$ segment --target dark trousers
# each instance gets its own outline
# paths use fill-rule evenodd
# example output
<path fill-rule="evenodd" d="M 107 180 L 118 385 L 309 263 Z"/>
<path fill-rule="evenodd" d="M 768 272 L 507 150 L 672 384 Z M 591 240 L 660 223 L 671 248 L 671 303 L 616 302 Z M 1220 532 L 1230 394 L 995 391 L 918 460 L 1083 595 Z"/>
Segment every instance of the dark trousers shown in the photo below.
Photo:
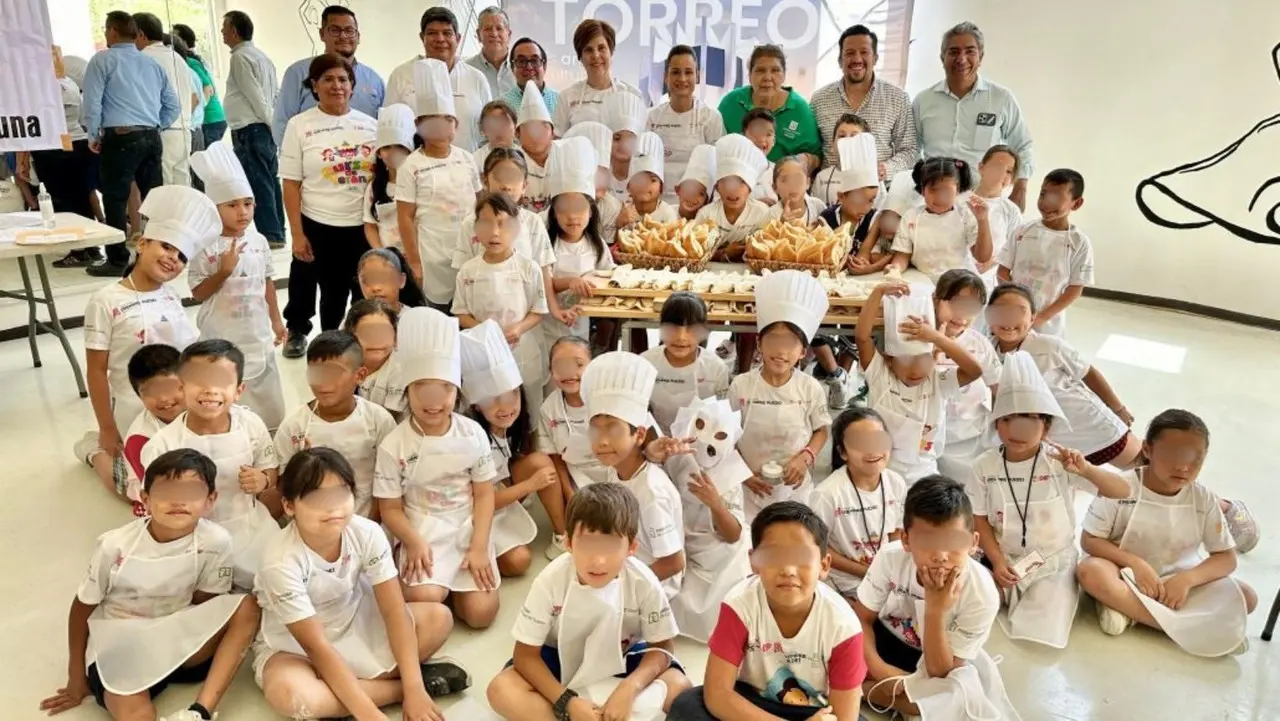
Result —
<path fill-rule="evenodd" d="M 90 199 L 92 163 L 93 156 L 87 140 L 74 141 L 72 151 L 46 150 L 32 152 L 32 159 L 36 173 L 50 195 L 56 212 L 69 212 L 92 219 L 94 214 Z"/>
<path fill-rule="evenodd" d="M 316 288 L 319 287 L 320 302 L 319 307 L 321 330 L 333 330 L 339 328 L 345 315 L 349 298 L 352 302 L 363 298 L 357 276 L 359 259 L 369 248 L 362 226 L 338 227 L 322 224 L 303 216 L 301 229 L 311 245 L 314 261 L 307 263 L 294 258 L 291 263 L 288 289 L 289 297 L 283 313 L 289 331 L 305 334 L 311 332 L 316 305 Z"/>
<path fill-rule="evenodd" d="M 786 705 L 761 697 L 756 689 L 740 682 L 735 685 L 735 690 L 751 703 L 765 712 L 785 721 L 809 721 L 820 709 L 815 707 Z M 734 721 L 730 719 L 718 719 L 707 709 L 704 698 L 704 687 L 698 686 L 685 691 L 676 698 L 667 717 L 668 721 Z M 860 721 L 865 718 L 860 716 Z"/>
<path fill-rule="evenodd" d="M 206 145 L 203 132 L 203 126 L 194 128 L 190 132 L 192 140 L 191 147 L 192 154 L 205 149 Z M 204 192 L 205 186 L 203 182 L 192 168 L 188 171 L 191 179 L 191 186 L 199 191 Z"/>
<path fill-rule="evenodd" d="M 278 176 L 277 148 L 268 125 L 261 123 L 256 123 L 232 131 L 234 150 L 245 171 L 256 201 L 254 220 L 257 228 L 269 241 L 281 242 L 285 239 L 282 192 Z"/>
<path fill-rule="evenodd" d="M 207 147 L 220 140 L 224 137 L 228 126 L 225 121 L 217 121 L 219 122 L 206 123 L 202 125 L 202 130 L 204 141 L 204 147 Z"/>
<path fill-rule="evenodd" d="M 128 233 L 127 223 L 128 217 L 127 207 L 132 184 L 136 182 L 142 199 L 146 198 L 150 190 L 163 184 L 161 135 L 158 129 L 141 130 L 119 135 L 110 128 L 105 128 L 101 143 L 99 179 L 104 213 L 107 225 Z M 128 264 L 129 253 L 125 242 L 105 246 L 107 259 L 113 263 Z"/>

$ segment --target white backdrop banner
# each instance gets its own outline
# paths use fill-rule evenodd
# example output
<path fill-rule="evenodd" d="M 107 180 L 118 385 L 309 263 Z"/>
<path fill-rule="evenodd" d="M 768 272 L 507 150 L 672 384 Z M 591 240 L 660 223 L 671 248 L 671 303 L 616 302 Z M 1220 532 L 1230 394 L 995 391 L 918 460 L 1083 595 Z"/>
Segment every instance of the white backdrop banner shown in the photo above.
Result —
<path fill-rule="evenodd" d="M 59 148 L 63 146 L 62 136 L 67 132 L 60 87 L 54 67 L 50 21 L 44 0 L 0 0 L 0 76 L 0 151 L 26 151 Z"/>

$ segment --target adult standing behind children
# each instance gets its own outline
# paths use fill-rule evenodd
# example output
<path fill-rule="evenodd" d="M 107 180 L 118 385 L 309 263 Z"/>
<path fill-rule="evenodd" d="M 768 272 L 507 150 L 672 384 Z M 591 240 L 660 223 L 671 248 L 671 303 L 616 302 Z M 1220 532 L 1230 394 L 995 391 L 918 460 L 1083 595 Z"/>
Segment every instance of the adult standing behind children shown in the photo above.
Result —
<path fill-rule="evenodd" d="M 675 187 L 682 178 L 694 148 L 702 144 L 713 145 L 726 131 L 718 110 L 707 105 L 695 96 L 701 76 L 696 52 L 688 45 L 677 45 L 669 52 L 665 62 L 664 83 L 668 96 L 668 101 L 652 108 L 647 116 L 646 129 L 655 133 L 663 140 L 666 186 L 663 199 L 674 206 L 678 205 Z"/>
<path fill-rule="evenodd" d="M 521 107 L 524 91 L 531 80 L 541 93 L 545 104 L 550 113 L 555 113 L 559 102 L 559 92 L 547 85 L 545 81 L 545 72 L 547 64 L 546 50 L 536 40 L 525 37 L 516 41 L 512 47 L 509 64 L 513 72 L 515 85 L 501 97 L 513 110 Z"/>
<path fill-rule="evenodd" d="M 204 60 L 196 51 L 196 36 L 191 27 L 184 24 L 174 24 L 171 32 L 183 41 L 188 49 L 187 64 L 197 75 L 201 82 L 200 91 L 206 100 L 202 126 L 198 129 L 202 135 L 204 148 L 223 138 L 227 128 L 223 106 L 217 95 L 216 85 Z"/>
<path fill-rule="evenodd" d="M 157 61 L 166 74 L 168 83 L 174 88 L 180 107 L 180 114 L 170 125 L 161 127 L 162 155 L 162 174 L 166 185 L 190 185 L 188 158 L 191 152 L 191 130 L 193 113 L 200 104 L 192 74 L 184 59 L 165 41 L 166 37 L 161 20 L 152 13 L 134 13 L 134 18 L 138 31 L 135 43 L 141 52 Z"/>
<path fill-rule="evenodd" d="M 562 138 L 574 124 L 586 121 L 604 122 L 604 98 L 613 93 L 628 92 L 644 98 L 637 88 L 614 76 L 612 72 L 612 60 L 616 45 L 616 32 L 609 23 L 594 19 L 586 19 L 579 24 L 573 33 L 573 48 L 586 73 L 585 79 L 573 83 L 561 93 L 562 102 L 553 110 L 553 123 Z"/>
<path fill-rule="evenodd" d="M 282 246 L 284 241 L 283 204 L 278 176 L 278 144 L 273 136 L 271 125 L 278 94 L 275 67 L 267 55 L 253 45 L 254 27 L 251 17 L 240 11 L 231 11 L 224 16 L 221 30 L 223 41 L 231 50 L 227 83 L 224 99 L 224 110 L 235 150 L 254 190 L 255 206 L 255 225 L 274 247 Z"/>
<path fill-rule="evenodd" d="M 464 62 L 483 73 L 489 85 L 492 98 L 501 99 L 510 91 L 517 87 L 508 56 L 511 37 L 510 21 L 505 11 L 497 6 L 489 6 L 478 13 L 476 34 L 482 50 Z M 519 102 L 511 105 L 513 109 L 519 106 Z"/>
<path fill-rule="evenodd" d="M 745 129 L 744 121 L 748 112 L 757 107 L 767 109 L 773 114 L 777 129 L 776 141 L 767 158 L 773 163 L 784 157 L 795 155 L 803 156 L 810 172 L 820 168 L 823 151 L 822 139 L 812 110 L 807 100 L 784 84 L 786 76 L 786 55 L 778 45 L 767 44 L 758 46 L 753 50 L 749 60 L 750 85 L 733 90 L 722 98 L 719 108 L 726 130 L 731 133 L 743 133 Z"/>

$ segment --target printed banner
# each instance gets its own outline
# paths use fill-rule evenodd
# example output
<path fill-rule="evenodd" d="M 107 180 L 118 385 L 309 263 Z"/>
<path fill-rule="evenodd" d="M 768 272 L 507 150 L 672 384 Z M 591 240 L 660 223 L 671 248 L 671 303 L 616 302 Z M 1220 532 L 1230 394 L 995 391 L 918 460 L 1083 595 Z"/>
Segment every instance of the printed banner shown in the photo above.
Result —
<path fill-rule="evenodd" d="M 638 87 L 655 104 L 663 95 L 663 64 L 670 47 L 679 44 L 691 45 L 700 53 L 702 70 L 701 100 L 714 104 L 725 92 L 749 83 L 747 64 L 752 50 L 759 44 L 779 44 L 787 54 L 787 83 L 807 99 L 818 85 L 815 73 L 818 58 L 822 0 L 523 0 L 506 6 L 512 24 L 519 34 L 537 39 L 548 53 L 547 82 L 560 89 L 585 76 L 572 45 L 573 32 L 582 19 L 593 18 L 611 23 L 618 36 L 612 63 L 613 75 Z"/>
<path fill-rule="evenodd" d="M 0 28 L 0 90 L 0 152 L 41 150 L 64 147 L 62 137 L 67 131 L 60 86 L 55 71 L 50 22 L 44 0 L 0 0 L 0 16 L 4 21 Z"/>

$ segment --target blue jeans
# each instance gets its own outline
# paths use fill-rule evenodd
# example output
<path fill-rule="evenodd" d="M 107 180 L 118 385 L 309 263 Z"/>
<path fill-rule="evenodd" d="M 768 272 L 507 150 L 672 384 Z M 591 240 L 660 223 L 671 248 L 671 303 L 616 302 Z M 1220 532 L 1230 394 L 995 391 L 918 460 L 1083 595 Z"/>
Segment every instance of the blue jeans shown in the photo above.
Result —
<path fill-rule="evenodd" d="M 201 129 L 204 140 L 204 144 L 206 148 L 224 137 L 228 127 L 226 121 L 219 121 L 210 123 L 206 122 Z"/>
<path fill-rule="evenodd" d="M 234 150 L 244 169 L 255 197 L 256 205 L 254 219 L 258 230 L 270 241 L 280 242 L 284 240 L 284 224 L 282 192 L 278 176 L 277 148 L 268 125 L 263 123 L 256 123 L 232 131 Z"/>

